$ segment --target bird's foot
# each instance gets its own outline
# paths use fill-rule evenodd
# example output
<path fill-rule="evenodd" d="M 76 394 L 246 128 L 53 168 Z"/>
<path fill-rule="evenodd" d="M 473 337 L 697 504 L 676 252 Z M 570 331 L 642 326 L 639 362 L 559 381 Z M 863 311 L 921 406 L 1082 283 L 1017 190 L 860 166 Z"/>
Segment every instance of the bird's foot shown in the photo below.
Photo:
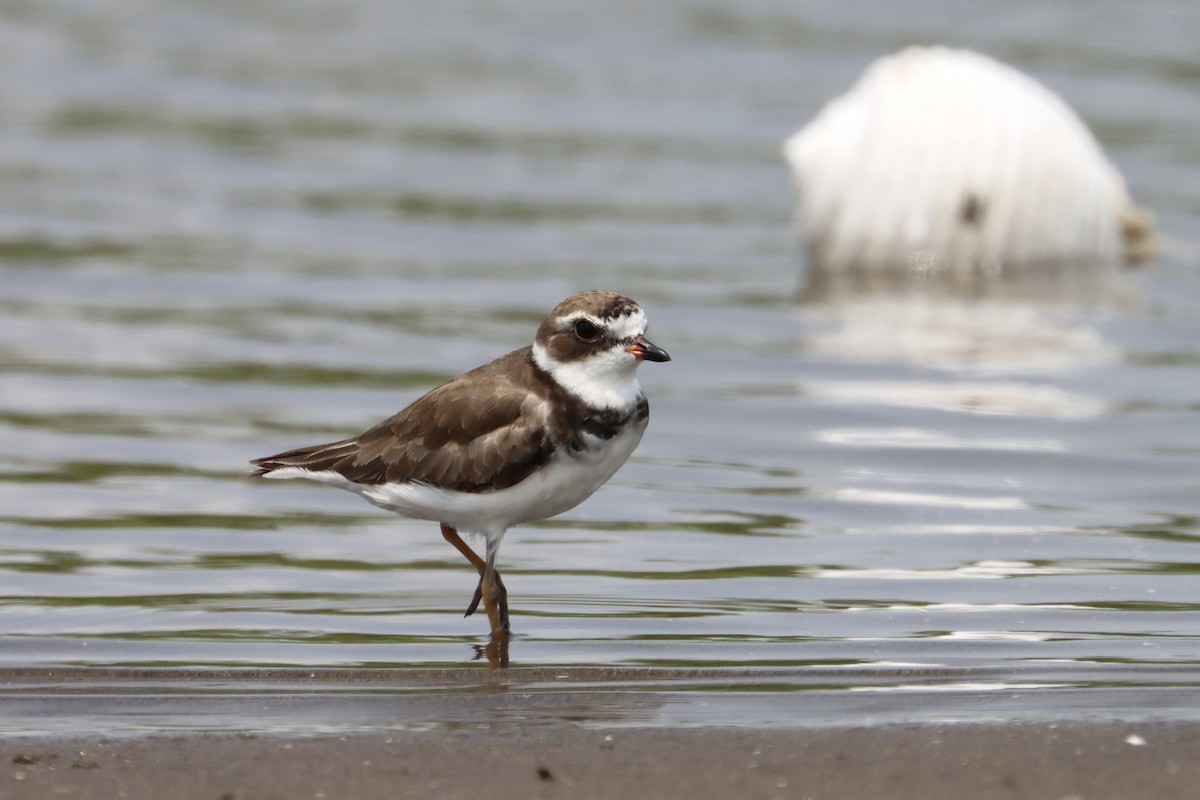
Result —
<path fill-rule="evenodd" d="M 497 591 L 497 601 L 506 626 L 508 618 L 507 592 L 500 575 L 497 571 L 495 574 L 495 583 Z M 469 617 L 477 610 L 483 598 L 483 578 L 481 574 L 480 579 L 471 601 L 463 617 Z"/>

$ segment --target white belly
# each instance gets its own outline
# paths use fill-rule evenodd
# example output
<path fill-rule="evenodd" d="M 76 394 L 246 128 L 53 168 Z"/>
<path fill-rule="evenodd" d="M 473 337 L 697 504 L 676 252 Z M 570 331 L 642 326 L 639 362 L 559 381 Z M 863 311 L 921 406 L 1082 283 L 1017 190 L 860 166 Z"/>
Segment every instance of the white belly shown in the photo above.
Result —
<path fill-rule="evenodd" d="M 463 492 L 439 488 L 416 482 L 390 483 L 374 485 L 354 484 L 335 472 L 310 472 L 294 468 L 284 468 L 268 474 L 274 478 L 304 477 L 356 492 L 375 505 L 408 517 L 443 522 L 463 532 L 479 533 L 497 541 L 510 526 L 552 517 L 575 507 L 608 481 L 627 460 L 641 440 L 646 425 L 644 421 L 631 423 L 612 439 L 589 442 L 592 446 L 579 453 L 572 454 L 561 450 L 548 462 L 520 483 L 506 489 L 482 493 Z"/>

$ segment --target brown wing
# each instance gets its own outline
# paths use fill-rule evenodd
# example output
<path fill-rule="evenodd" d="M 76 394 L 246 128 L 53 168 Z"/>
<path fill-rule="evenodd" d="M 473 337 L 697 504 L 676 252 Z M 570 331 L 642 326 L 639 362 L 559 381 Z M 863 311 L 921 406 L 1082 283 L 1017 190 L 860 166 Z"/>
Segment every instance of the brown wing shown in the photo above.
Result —
<path fill-rule="evenodd" d="M 459 491 L 484 492 L 506 488 L 520 482 L 550 457 L 556 448 L 546 428 L 546 400 L 530 389 L 536 382 L 529 348 L 523 348 L 438 387 L 393 416 L 353 439 L 298 449 L 250 462 L 259 468 L 253 475 L 263 475 L 283 467 L 298 467 L 312 471 L 334 470 L 355 483 L 374 484 L 412 480 Z"/>

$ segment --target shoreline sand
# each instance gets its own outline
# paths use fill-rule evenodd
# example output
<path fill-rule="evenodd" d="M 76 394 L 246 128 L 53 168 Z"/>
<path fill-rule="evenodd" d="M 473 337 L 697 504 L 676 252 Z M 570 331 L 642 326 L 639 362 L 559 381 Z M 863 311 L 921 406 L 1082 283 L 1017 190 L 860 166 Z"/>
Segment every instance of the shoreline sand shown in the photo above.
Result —
<path fill-rule="evenodd" d="M 842 669 L 715 669 L 537 668 L 492 672 L 469 669 L 122 668 L 0 668 L 0 798 L 17 800 L 59 797 L 197 800 L 436 798 L 615 798 L 668 797 L 743 798 L 946 798 L 1052 800 L 1124 797 L 1163 800 L 1189 796 L 1200 783 L 1200 720 L 1195 720 L 1194 692 L 1180 674 L 1160 694 L 1146 695 L 1132 685 L 1107 694 L 1105 689 L 962 691 L 962 681 L 1000 678 L 995 670 L 908 670 L 852 673 L 860 683 L 903 684 L 904 692 L 858 692 L 823 688 L 851 674 Z M 1042 705 L 1040 717 L 1015 716 Z M 929 692 L 910 691 L 917 681 L 926 681 Z M 713 715 L 680 712 L 722 708 Z M 791 724 L 755 724 L 768 717 Z M 755 716 L 774 706 L 775 717 Z"/>
<path fill-rule="evenodd" d="M 1015 725 L 931 725 L 789 730 L 507 728 L 298 737 L 219 734 L 155 735 L 122 739 L 64 736 L 0 740 L 0 796 L 14 800 L 42 800 L 50 797 L 209 800 L 328 798 L 560 798 L 700 797 L 711 798 L 958 798 L 1015 800 L 1134 797 L 1144 800 L 1170 800 L 1191 795 L 1200 781 L 1200 725 L 1165 723 L 1130 725 L 1043 723 Z"/>

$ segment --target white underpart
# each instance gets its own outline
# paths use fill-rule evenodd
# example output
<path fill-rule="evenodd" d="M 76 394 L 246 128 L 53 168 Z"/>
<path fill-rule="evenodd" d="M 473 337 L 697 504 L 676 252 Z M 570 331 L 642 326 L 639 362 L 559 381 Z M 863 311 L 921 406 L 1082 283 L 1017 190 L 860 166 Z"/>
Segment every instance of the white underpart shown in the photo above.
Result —
<path fill-rule="evenodd" d="M 533 346 L 533 357 L 536 364 L 551 375 L 565 389 L 594 408 L 632 410 L 643 392 L 635 376 L 640 361 L 621 344 L 578 361 L 558 362 L 539 344 Z M 632 313 L 605 322 L 588 317 L 599 328 L 606 328 L 617 341 L 634 339 L 644 334 L 647 322 L 644 313 L 639 308 Z"/>
<path fill-rule="evenodd" d="M 635 450 L 646 427 L 646 421 L 631 422 L 610 440 L 595 440 L 596 446 L 574 454 L 563 448 L 548 463 L 517 485 L 493 492 L 475 493 L 443 489 L 416 482 L 407 482 L 372 485 L 355 484 L 334 471 L 309 471 L 294 467 L 286 467 L 267 473 L 266 478 L 306 478 L 355 492 L 379 507 L 409 517 L 446 523 L 463 532 L 483 534 L 494 547 L 509 527 L 558 515 L 581 503 L 610 479 Z"/>

